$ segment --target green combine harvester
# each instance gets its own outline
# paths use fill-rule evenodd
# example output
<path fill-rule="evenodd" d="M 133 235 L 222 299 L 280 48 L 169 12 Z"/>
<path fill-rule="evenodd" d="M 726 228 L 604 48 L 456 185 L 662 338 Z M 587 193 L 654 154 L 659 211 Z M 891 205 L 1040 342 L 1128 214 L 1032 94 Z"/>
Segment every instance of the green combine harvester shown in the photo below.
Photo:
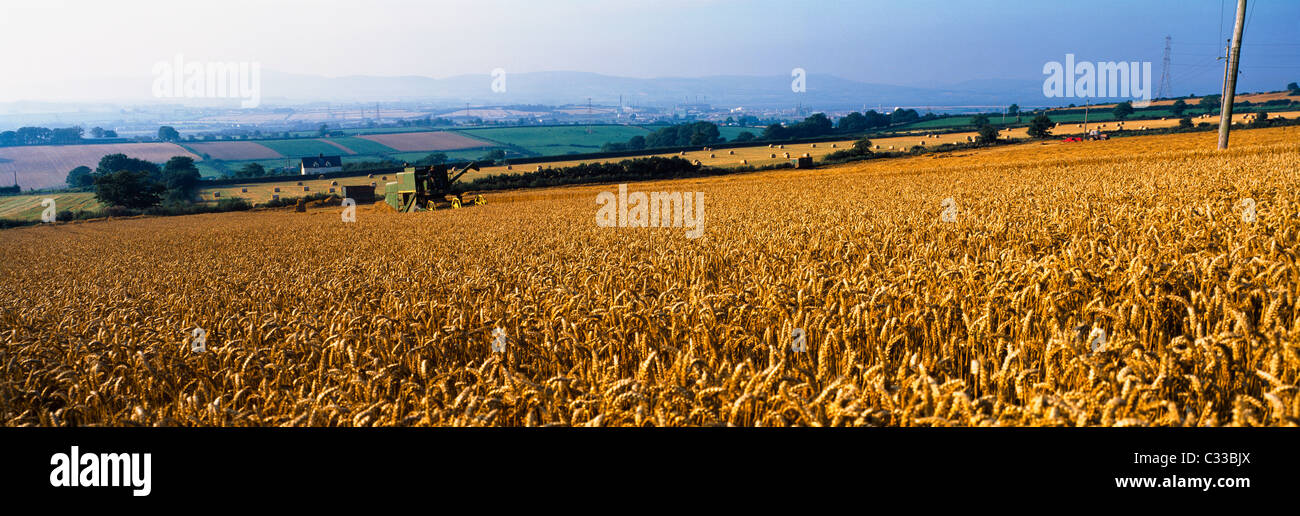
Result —
<path fill-rule="evenodd" d="M 407 212 L 451 208 L 459 208 L 467 204 L 482 205 L 486 202 L 481 195 L 477 195 L 471 200 L 461 199 L 461 193 L 454 193 L 451 187 L 456 181 L 471 169 L 477 171 L 479 167 L 476 162 L 471 162 L 453 173 L 450 165 L 414 166 L 406 165 L 404 171 L 396 174 L 396 181 L 385 183 L 385 202 L 398 212 Z"/>

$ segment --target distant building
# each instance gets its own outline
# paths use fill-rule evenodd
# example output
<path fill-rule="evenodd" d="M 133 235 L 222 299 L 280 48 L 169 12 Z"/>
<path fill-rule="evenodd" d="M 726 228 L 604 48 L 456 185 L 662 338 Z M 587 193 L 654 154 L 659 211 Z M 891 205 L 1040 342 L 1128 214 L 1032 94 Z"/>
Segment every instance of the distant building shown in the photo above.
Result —
<path fill-rule="evenodd" d="M 306 157 L 301 159 L 301 167 L 300 171 L 301 175 L 321 174 L 342 171 L 342 165 L 341 156 L 328 156 L 320 155 L 316 157 Z"/>

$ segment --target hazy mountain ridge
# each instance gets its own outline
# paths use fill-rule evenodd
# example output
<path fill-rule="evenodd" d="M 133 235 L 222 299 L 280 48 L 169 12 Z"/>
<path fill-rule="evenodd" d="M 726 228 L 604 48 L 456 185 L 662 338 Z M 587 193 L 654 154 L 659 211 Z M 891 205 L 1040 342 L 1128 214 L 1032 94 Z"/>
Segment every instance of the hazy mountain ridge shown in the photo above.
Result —
<path fill-rule="evenodd" d="M 628 106 L 668 106 L 699 103 L 717 107 L 790 108 L 800 104 L 815 109 L 891 109 L 895 106 L 917 107 L 1025 105 L 1064 105 L 1060 100 L 1042 97 L 1040 81 L 1029 80 L 968 81 L 945 87 L 927 88 L 861 82 L 823 74 L 808 74 L 805 93 L 791 91 L 792 77 L 727 75 L 694 77 L 635 78 L 574 71 L 506 73 L 504 93 L 492 91 L 493 78 L 489 73 L 436 78 L 421 76 L 382 77 L 358 75 L 334 77 L 261 70 L 261 98 L 263 106 L 321 102 L 376 102 L 415 101 L 432 102 L 448 106 L 534 104 L 557 105 L 584 104 L 617 105 L 620 99 Z M 140 103 L 180 103 L 188 105 L 218 105 L 235 102 L 231 99 L 153 98 L 153 77 L 119 77 L 54 85 L 48 91 L 50 98 L 94 98 L 99 100 L 71 101 L 44 100 L 0 103 L 0 113 L 51 112 L 58 106 L 76 106 L 76 110 Z"/>

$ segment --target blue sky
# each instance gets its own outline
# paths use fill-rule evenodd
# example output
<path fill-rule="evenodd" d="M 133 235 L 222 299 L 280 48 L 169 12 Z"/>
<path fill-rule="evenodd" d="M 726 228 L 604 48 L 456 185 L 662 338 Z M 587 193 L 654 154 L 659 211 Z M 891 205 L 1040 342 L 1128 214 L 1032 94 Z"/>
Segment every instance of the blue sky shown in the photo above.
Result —
<path fill-rule="evenodd" d="M 261 62 L 264 69 L 324 75 L 421 75 L 435 77 L 487 73 L 498 66 L 513 72 L 575 70 L 625 76 L 786 75 L 795 67 L 861 81 L 913 86 L 947 86 L 970 80 L 1010 79 L 1041 80 L 1043 63 L 1071 54 L 1088 61 L 1152 61 L 1158 79 L 1165 35 L 1172 36 L 1174 94 L 1203 93 L 1220 87 L 1223 65 L 1215 60 L 1231 30 L 1235 2 L 1215 0 L 1161 1 L 968 1 L 964 0 L 844 1 L 705 0 L 387 1 L 228 0 L 223 2 L 42 0 L 28 5 L 0 4 L 0 44 L 9 50 L 0 57 L 0 100 L 39 95 L 41 84 L 61 80 L 149 75 L 152 64 L 181 52 L 187 59 Z M 1277 89 L 1300 78 L 1300 1 L 1256 0 L 1251 3 L 1242 63 L 1241 90 Z"/>

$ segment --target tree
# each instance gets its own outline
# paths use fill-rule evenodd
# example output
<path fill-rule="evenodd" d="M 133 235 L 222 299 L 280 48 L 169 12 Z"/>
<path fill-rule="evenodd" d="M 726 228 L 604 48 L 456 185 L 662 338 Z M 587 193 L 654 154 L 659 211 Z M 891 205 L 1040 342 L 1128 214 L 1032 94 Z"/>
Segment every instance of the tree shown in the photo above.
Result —
<path fill-rule="evenodd" d="M 416 165 L 425 166 L 442 164 L 448 162 L 448 156 L 444 153 L 440 152 L 436 152 L 427 155 L 416 162 Z"/>
<path fill-rule="evenodd" d="M 1179 120 L 1179 129 L 1191 129 L 1194 125 L 1190 118 L 1184 117 Z"/>
<path fill-rule="evenodd" d="M 103 156 L 96 168 L 95 175 L 101 176 L 120 171 L 144 172 L 150 177 L 157 177 L 160 172 L 159 167 L 154 163 L 139 159 L 129 157 L 124 154 L 118 153 Z"/>
<path fill-rule="evenodd" d="M 50 143 L 77 143 L 81 141 L 84 130 L 80 127 L 70 127 L 68 128 L 58 128 L 50 130 Z"/>
<path fill-rule="evenodd" d="M 326 136 L 329 132 L 328 125 L 323 123 L 319 126 L 318 132 L 319 136 Z"/>
<path fill-rule="evenodd" d="M 1125 102 L 1118 103 L 1113 110 L 1115 118 L 1122 120 L 1134 113 L 1134 109 L 1130 100 Z"/>
<path fill-rule="evenodd" d="M 501 149 L 493 149 L 482 156 L 480 159 L 486 161 L 493 161 L 497 160 L 504 159 L 506 155 L 505 151 Z"/>
<path fill-rule="evenodd" d="M 639 135 L 634 136 L 628 140 L 627 145 L 628 149 L 637 150 L 644 149 L 646 145 L 646 137 Z"/>
<path fill-rule="evenodd" d="M 201 181 L 201 175 L 192 158 L 184 156 L 176 156 L 169 159 L 163 167 L 161 174 L 161 182 L 166 189 L 166 197 L 169 202 L 183 202 L 192 200 L 198 191 Z"/>
<path fill-rule="evenodd" d="M 1040 113 L 1031 120 L 1028 129 L 1028 136 L 1036 138 L 1046 138 L 1051 136 L 1052 122 L 1050 118 L 1044 113 Z"/>
<path fill-rule="evenodd" d="M 858 154 L 863 155 L 872 154 L 872 142 L 866 138 L 862 138 L 856 141 L 855 141 L 852 148 Z"/>
<path fill-rule="evenodd" d="M 96 126 L 90 130 L 92 137 L 97 138 L 102 138 L 104 135 L 104 129 L 100 127 Z"/>
<path fill-rule="evenodd" d="M 913 109 L 897 109 L 889 114 L 890 124 L 900 124 L 912 122 L 918 120 L 920 117 L 917 111 Z"/>
<path fill-rule="evenodd" d="M 738 133 L 734 140 L 736 142 L 746 142 L 753 141 L 756 137 L 752 132 L 748 131 L 742 131 Z"/>
<path fill-rule="evenodd" d="M 1265 111 L 1260 111 L 1255 113 L 1255 118 L 1250 125 L 1257 127 L 1263 127 L 1268 125 L 1268 113 Z"/>
<path fill-rule="evenodd" d="M 786 129 L 782 124 L 774 123 L 765 128 L 762 134 L 762 138 L 765 140 L 779 140 L 788 138 Z"/>
<path fill-rule="evenodd" d="M 997 142 L 999 132 L 993 125 L 985 124 L 978 129 L 978 142 L 982 145 L 987 145 L 995 143 Z"/>
<path fill-rule="evenodd" d="M 1217 94 L 1203 96 L 1198 103 L 1198 106 L 1207 110 L 1208 111 L 1213 112 L 1219 109 L 1222 101 L 1221 95 Z"/>
<path fill-rule="evenodd" d="M 42 127 L 20 127 L 15 133 L 20 144 L 27 145 L 36 145 L 49 143 L 52 137 L 53 133 L 50 129 Z"/>
<path fill-rule="evenodd" d="M 266 176 L 266 170 L 261 164 L 255 162 L 244 165 L 242 168 L 235 172 L 235 177 L 241 178 L 258 177 Z"/>
<path fill-rule="evenodd" d="M 1300 84 L 1297 84 L 1297 82 L 1292 82 L 1287 85 L 1286 89 L 1292 93 L 1300 93 Z"/>
<path fill-rule="evenodd" d="M 127 208 L 140 209 L 154 206 L 160 202 L 165 188 L 162 184 L 150 180 L 147 173 L 123 170 L 100 176 L 95 179 L 95 196 L 98 201 L 108 206 L 122 206 Z"/>
<path fill-rule="evenodd" d="M 174 142 L 179 140 L 181 138 L 177 130 L 170 126 L 161 126 L 158 131 L 158 139 L 162 141 Z"/>
<path fill-rule="evenodd" d="M 103 137 L 108 138 L 116 138 L 119 136 L 118 135 L 115 130 L 104 130 Z"/>
<path fill-rule="evenodd" d="M 1180 99 L 1173 103 L 1171 108 L 1171 112 L 1176 116 L 1181 116 L 1187 110 L 1187 105 L 1185 101 Z"/>
<path fill-rule="evenodd" d="M 800 125 L 804 136 L 817 136 L 829 133 L 833 128 L 833 122 L 823 113 L 816 113 L 806 118 Z"/>
<path fill-rule="evenodd" d="M 1016 104 L 1011 104 L 1007 109 L 1007 116 L 1019 116 L 1020 111 L 1020 107 Z"/>
<path fill-rule="evenodd" d="M 853 112 L 839 119 L 837 127 L 840 131 L 847 132 L 859 132 L 867 129 L 867 117 L 860 113 Z"/>
<path fill-rule="evenodd" d="M 66 178 L 66 182 L 69 187 L 75 188 L 93 186 L 95 178 L 90 168 L 86 166 L 78 166 L 70 171 Z"/>
<path fill-rule="evenodd" d="M 717 126 L 710 122 L 699 122 L 679 124 L 659 129 L 644 137 L 646 148 L 662 147 L 707 145 L 723 141 Z"/>
<path fill-rule="evenodd" d="M 976 114 L 970 119 L 970 124 L 978 128 L 990 124 L 990 121 L 987 115 L 983 114 Z"/>

